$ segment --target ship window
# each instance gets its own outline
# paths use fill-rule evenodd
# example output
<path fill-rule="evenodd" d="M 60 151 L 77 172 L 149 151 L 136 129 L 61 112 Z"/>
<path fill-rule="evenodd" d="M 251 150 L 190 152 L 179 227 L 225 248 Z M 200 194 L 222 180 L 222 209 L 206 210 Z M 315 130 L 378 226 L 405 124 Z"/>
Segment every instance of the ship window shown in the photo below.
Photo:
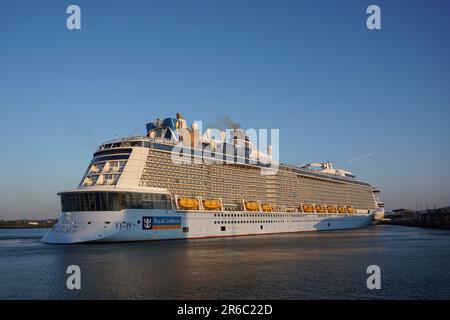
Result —
<path fill-rule="evenodd" d="M 226 231 L 226 227 L 225 226 L 221 226 L 221 231 Z"/>
<path fill-rule="evenodd" d="M 126 209 L 171 209 L 172 207 L 169 197 L 166 195 L 152 194 L 121 192 L 75 192 L 71 193 L 60 193 L 61 199 L 62 212 L 93 211 L 120 211 Z"/>

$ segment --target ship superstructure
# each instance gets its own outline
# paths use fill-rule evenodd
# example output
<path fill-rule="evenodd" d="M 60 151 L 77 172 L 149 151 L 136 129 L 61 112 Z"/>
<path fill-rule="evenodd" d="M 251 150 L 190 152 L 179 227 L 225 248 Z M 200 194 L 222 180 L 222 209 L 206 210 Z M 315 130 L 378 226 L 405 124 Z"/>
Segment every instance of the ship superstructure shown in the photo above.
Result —
<path fill-rule="evenodd" d="M 243 130 L 234 128 L 227 140 L 225 132 L 219 132 L 219 138 L 212 137 L 209 129 L 202 135 L 195 123 L 190 128 L 181 115 L 177 114 L 177 118 L 168 118 L 147 123 L 147 135 L 122 138 L 100 144 L 77 189 L 60 193 L 62 208 L 62 215 L 57 225 L 44 236 L 43 241 L 53 243 L 69 243 L 91 241 L 127 241 L 196 238 L 247 235 L 320 230 L 352 229 L 367 226 L 375 213 L 382 210 L 376 189 L 369 184 L 358 180 L 350 172 L 340 169 L 334 169 L 331 163 L 315 163 L 299 166 L 281 164 L 272 159 L 270 146 L 263 152 L 257 149 Z M 174 161 L 176 152 L 191 160 L 187 163 Z"/>

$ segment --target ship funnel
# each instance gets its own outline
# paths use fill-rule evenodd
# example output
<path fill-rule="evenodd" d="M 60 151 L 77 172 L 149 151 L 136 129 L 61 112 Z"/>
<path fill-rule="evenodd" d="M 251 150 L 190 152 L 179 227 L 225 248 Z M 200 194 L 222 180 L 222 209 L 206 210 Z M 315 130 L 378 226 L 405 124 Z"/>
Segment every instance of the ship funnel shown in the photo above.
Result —
<path fill-rule="evenodd" d="M 245 147 L 248 147 L 249 143 L 249 138 L 243 129 L 234 129 L 232 132 L 232 140 L 234 145 Z"/>

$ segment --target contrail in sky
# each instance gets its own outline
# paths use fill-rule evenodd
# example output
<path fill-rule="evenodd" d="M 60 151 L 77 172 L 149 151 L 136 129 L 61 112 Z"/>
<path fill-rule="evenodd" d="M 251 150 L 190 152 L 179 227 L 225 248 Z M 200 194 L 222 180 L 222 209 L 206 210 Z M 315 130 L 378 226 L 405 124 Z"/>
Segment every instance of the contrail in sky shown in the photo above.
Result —
<path fill-rule="evenodd" d="M 364 159 L 369 157 L 375 154 L 373 153 L 375 152 L 371 152 L 371 153 L 366 154 L 355 158 L 347 161 L 349 162 L 347 163 L 350 163 Z"/>

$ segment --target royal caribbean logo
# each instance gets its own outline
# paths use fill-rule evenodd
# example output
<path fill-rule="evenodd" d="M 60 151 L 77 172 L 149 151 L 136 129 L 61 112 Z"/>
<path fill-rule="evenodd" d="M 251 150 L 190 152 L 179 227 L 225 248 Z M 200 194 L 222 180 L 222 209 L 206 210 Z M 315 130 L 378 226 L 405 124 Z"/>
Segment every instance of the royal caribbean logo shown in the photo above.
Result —
<path fill-rule="evenodd" d="M 151 230 L 152 228 L 152 217 L 143 217 L 142 229 L 145 230 Z"/>
<path fill-rule="evenodd" d="M 169 217 L 157 216 L 159 217 L 153 216 L 155 217 L 144 216 L 142 220 L 143 221 L 142 225 L 142 229 L 145 230 L 166 229 L 177 229 L 181 228 L 181 217 Z"/>

